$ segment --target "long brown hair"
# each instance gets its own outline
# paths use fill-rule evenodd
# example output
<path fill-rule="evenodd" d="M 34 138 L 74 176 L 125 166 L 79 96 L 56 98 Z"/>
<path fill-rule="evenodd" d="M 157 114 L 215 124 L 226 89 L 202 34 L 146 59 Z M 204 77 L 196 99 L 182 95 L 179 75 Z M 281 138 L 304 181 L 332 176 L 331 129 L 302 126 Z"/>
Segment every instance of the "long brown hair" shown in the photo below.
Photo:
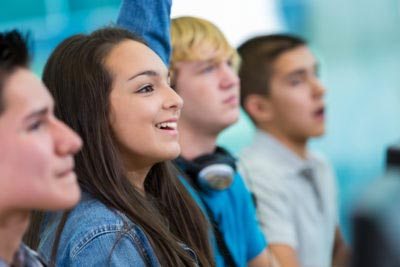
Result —
<path fill-rule="evenodd" d="M 55 50 L 50 57 L 44 69 L 43 80 L 55 99 L 56 107 L 55 111 L 56 115 L 79 134 L 84 141 L 84 148 L 76 155 L 76 171 L 81 188 L 109 207 L 122 212 L 131 220 L 142 227 L 152 244 L 156 254 L 162 266 L 193 266 L 193 259 L 184 250 L 179 243 L 183 243 L 195 251 L 201 266 L 213 266 L 207 223 L 205 217 L 178 178 L 179 174 L 170 162 L 157 163 L 151 169 L 146 177 L 144 186 L 147 198 L 143 196 L 127 179 L 118 147 L 112 133 L 109 120 L 110 101 L 109 96 L 112 88 L 113 78 L 110 72 L 105 66 L 105 59 L 114 47 L 123 41 L 130 40 L 142 42 L 138 37 L 125 30 L 111 27 L 107 27 L 96 31 L 89 35 L 75 35 L 63 41 Z M 55 240 L 59 239 L 68 214 L 66 214 L 60 224 Z M 29 238 L 33 242 L 35 234 L 30 231 Z M 56 248 L 53 248 L 53 261 L 56 255 Z M 33 224 L 41 218 L 34 216 Z"/>

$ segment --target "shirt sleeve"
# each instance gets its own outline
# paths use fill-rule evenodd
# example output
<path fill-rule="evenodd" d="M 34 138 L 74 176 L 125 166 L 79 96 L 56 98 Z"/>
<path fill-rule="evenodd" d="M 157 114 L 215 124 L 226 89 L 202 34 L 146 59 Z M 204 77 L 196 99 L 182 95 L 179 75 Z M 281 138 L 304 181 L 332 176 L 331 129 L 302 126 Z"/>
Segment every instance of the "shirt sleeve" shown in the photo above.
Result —
<path fill-rule="evenodd" d="M 285 244 L 297 249 L 298 242 L 293 217 L 292 206 L 289 199 L 287 190 L 275 185 L 267 183 L 257 183 L 255 182 L 253 188 L 257 203 L 257 207 L 258 217 L 263 231 L 268 238 L 270 244 L 275 243 Z M 257 181 L 257 179 L 252 180 Z"/>
<path fill-rule="evenodd" d="M 242 218 L 246 218 L 245 223 L 245 228 L 246 233 L 245 233 L 247 245 L 247 251 L 246 255 L 248 263 L 250 261 L 260 254 L 267 246 L 267 242 L 266 238 L 262 232 L 259 225 L 256 215 L 254 204 L 250 193 L 247 189 L 245 185 L 241 176 L 239 174 L 234 178 L 239 180 L 238 181 L 242 190 L 243 216 Z"/>
<path fill-rule="evenodd" d="M 149 266 L 146 263 L 140 250 L 135 244 L 133 240 L 133 237 L 128 234 L 123 234 L 116 232 L 109 232 L 97 236 L 85 244 L 72 258 L 70 264 L 67 266 L 77 266 L 75 267 L 85 266 L 89 267 L 93 266 L 115 266 L 122 267 L 126 266 L 143 267 Z"/>
<path fill-rule="evenodd" d="M 167 67 L 169 64 L 171 48 L 170 39 L 170 22 L 171 0 L 123 0 L 117 20 L 117 25 L 134 33 L 145 40 L 149 47 L 158 54 Z"/>

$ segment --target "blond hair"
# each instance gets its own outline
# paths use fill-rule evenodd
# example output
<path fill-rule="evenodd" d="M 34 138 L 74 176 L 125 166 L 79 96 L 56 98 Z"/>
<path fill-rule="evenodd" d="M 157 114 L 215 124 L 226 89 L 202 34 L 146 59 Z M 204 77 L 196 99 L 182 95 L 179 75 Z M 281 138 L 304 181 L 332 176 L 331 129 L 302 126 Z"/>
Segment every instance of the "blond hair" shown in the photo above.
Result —
<path fill-rule="evenodd" d="M 184 16 L 172 19 L 171 28 L 172 55 L 171 60 L 171 70 L 174 70 L 174 67 L 177 62 L 186 61 L 206 61 L 210 60 L 218 62 L 228 59 L 232 60 L 233 66 L 238 67 L 239 63 L 239 56 L 235 48 L 231 46 L 221 31 L 213 24 L 209 21 L 200 18 L 188 16 Z M 210 58 L 210 50 L 211 52 L 212 58 Z"/>

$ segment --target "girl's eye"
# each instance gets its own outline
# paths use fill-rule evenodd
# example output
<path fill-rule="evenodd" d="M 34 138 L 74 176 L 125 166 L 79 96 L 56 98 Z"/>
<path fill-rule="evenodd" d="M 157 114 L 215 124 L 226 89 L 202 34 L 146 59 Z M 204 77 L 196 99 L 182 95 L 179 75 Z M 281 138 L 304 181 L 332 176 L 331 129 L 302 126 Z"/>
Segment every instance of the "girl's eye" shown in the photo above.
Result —
<path fill-rule="evenodd" d="M 137 93 L 149 93 L 153 91 L 154 91 L 154 89 L 152 85 L 147 85 L 143 87 L 138 90 Z"/>

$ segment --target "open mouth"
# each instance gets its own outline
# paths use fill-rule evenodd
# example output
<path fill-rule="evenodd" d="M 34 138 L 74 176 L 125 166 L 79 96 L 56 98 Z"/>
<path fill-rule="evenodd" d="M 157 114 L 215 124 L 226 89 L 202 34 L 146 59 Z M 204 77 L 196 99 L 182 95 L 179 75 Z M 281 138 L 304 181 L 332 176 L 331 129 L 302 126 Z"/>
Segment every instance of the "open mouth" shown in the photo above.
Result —
<path fill-rule="evenodd" d="M 314 113 L 315 116 L 319 118 L 322 117 L 324 117 L 325 112 L 325 108 L 324 107 L 320 107 L 322 108 L 317 109 Z"/>
<path fill-rule="evenodd" d="M 160 123 L 157 123 L 155 126 L 160 129 L 163 130 L 176 130 L 177 128 L 177 122 L 164 122 Z"/>

